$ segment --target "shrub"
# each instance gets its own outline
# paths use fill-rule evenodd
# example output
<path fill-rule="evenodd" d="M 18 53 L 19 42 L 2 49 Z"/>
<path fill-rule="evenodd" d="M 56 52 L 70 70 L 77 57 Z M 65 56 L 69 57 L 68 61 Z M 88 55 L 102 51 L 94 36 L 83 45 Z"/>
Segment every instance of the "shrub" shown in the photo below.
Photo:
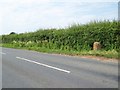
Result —
<path fill-rule="evenodd" d="M 112 21 L 107 21 L 91 22 L 87 24 L 83 25 L 76 24 L 76 25 L 69 26 L 68 28 L 56 30 L 57 29 L 47 29 L 43 30 L 41 29 L 35 32 L 32 32 L 20 34 L 2 35 L 2 42 L 5 43 L 12 43 L 13 41 L 17 41 L 18 43 L 17 45 L 21 47 L 29 46 L 31 47 L 35 46 L 39 47 L 43 47 L 51 49 L 71 50 L 79 51 L 82 50 L 91 50 L 94 42 L 100 42 L 102 46 L 102 49 L 106 50 L 110 50 L 115 49 L 115 50 L 119 48 L 119 39 L 118 41 L 119 36 L 118 34 L 120 31 L 118 28 L 118 24 L 120 23 L 115 20 Z"/>

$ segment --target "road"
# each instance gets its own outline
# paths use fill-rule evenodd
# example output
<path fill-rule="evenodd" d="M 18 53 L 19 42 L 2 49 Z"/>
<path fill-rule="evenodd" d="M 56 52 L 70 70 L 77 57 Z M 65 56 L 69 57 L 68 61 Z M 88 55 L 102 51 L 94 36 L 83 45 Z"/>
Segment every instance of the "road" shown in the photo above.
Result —
<path fill-rule="evenodd" d="M 118 63 L 116 62 L 104 62 L 93 59 L 91 59 L 76 57 L 60 55 L 40 53 L 38 52 L 26 50 L 13 49 L 7 48 L 2 48 L 2 50 L 0 53 L 1 55 L 2 53 L 2 88 L 118 88 Z"/>

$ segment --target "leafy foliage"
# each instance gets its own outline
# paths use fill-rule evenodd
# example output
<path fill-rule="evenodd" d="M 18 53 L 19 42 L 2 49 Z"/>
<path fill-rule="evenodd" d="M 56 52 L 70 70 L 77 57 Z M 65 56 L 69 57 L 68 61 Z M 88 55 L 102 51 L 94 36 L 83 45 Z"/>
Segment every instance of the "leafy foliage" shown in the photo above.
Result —
<path fill-rule="evenodd" d="M 100 42 L 102 45 L 102 49 L 106 50 L 110 50 L 115 49 L 115 50 L 119 48 L 119 37 L 118 32 L 120 32 L 120 30 L 118 28 L 118 22 L 115 20 L 111 21 L 102 21 L 96 22 L 98 21 L 91 22 L 87 24 L 83 25 L 76 24 L 64 29 L 58 29 L 60 30 L 52 29 L 44 29 L 46 30 L 41 29 L 35 32 L 31 32 L 27 33 L 18 34 L 2 35 L 2 43 L 10 43 L 16 46 L 17 47 L 44 47 L 50 49 L 54 49 L 67 50 L 72 51 L 72 50 L 76 51 L 87 50 L 91 50 L 92 48 L 93 43 L 96 41 Z"/>

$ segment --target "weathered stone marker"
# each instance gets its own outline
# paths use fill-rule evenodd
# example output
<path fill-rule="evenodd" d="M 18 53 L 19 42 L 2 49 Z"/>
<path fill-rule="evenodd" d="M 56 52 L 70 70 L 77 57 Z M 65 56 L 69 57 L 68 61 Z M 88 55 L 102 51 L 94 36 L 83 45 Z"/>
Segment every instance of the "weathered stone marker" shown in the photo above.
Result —
<path fill-rule="evenodd" d="M 93 50 L 100 50 L 101 49 L 101 45 L 100 42 L 94 42 L 93 46 Z"/>

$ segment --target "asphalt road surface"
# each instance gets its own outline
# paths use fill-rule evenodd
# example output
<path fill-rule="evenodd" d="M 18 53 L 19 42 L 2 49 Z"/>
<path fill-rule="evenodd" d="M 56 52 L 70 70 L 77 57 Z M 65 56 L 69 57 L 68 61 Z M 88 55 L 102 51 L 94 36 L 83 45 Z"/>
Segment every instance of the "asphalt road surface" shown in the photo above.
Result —
<path fill-rule="evenodd" d="M 60 55 L 40 53 L 33 51 L 23 50 L 6 48 L 2 48 L 2 50 L 0 53 L 1 55 L 2 53 L 2 88 L 118 88 L 118 63 L 116 62 L 104 62 L 93 59 L 91 59 L 76 57 Z"/>

